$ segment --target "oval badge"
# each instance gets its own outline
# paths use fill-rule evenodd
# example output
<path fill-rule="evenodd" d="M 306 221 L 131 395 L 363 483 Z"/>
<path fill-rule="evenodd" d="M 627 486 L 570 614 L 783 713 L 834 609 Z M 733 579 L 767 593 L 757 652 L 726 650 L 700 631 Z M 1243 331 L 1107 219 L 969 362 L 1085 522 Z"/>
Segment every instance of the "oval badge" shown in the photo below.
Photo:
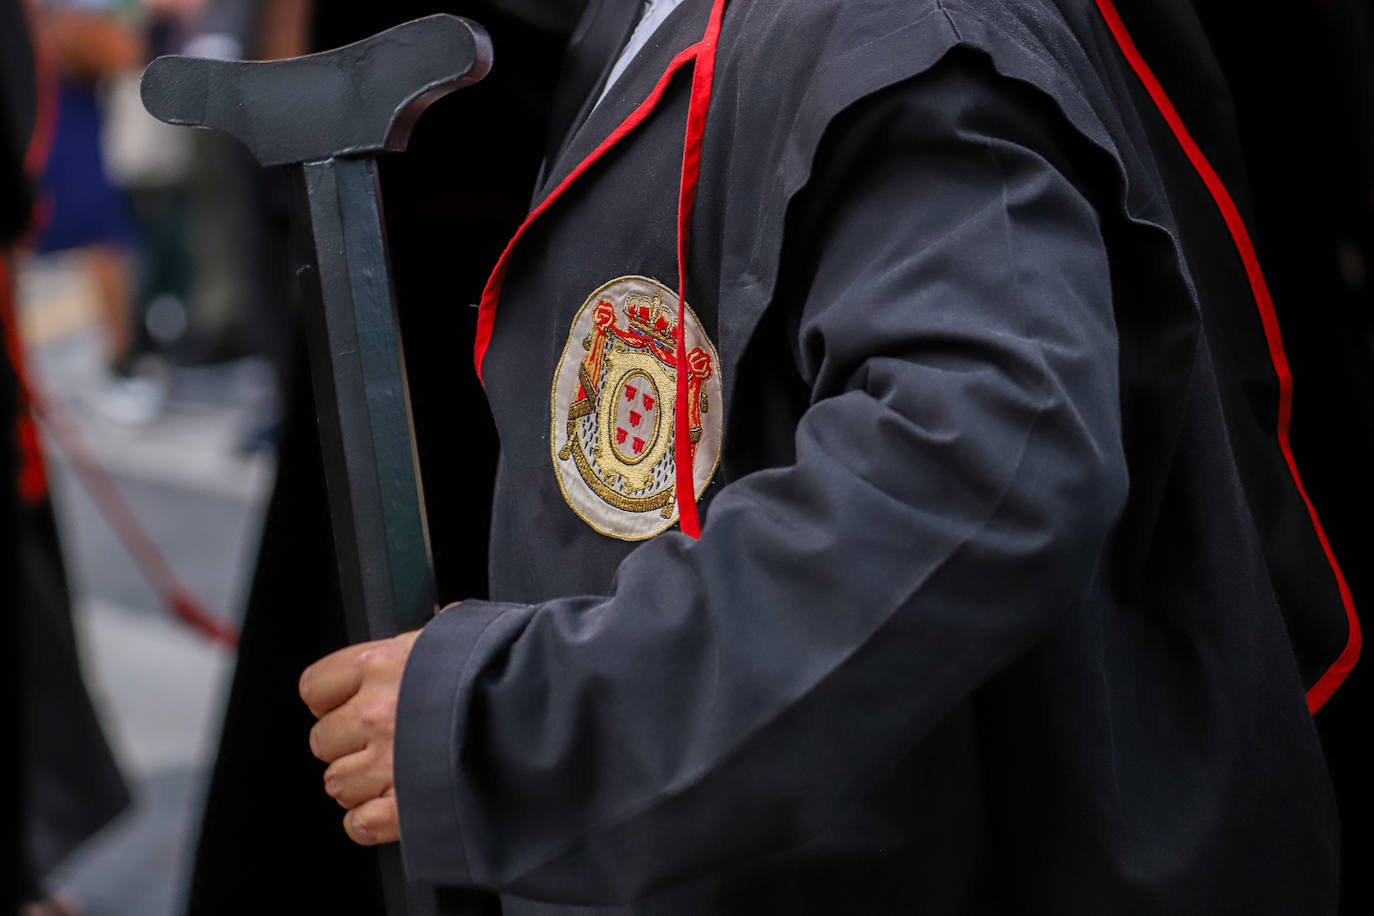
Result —
<path fill-rule="evenodd" d="M 555 373 L 551 399 L 553 460 L 561 491 L 572 510 L 599 533 L 625 540 L 645 540 L 676 523 L 674 425 L 678 369 L 675 344 L 678 296 L 658 281 L 636 275 L 614 279 L 593 292 L 578 311 Z M 693 311 L 684 309 L 693 476 L 698 498 L 715 474 L 721 450 L 721 381 L 718 355 Z"/>

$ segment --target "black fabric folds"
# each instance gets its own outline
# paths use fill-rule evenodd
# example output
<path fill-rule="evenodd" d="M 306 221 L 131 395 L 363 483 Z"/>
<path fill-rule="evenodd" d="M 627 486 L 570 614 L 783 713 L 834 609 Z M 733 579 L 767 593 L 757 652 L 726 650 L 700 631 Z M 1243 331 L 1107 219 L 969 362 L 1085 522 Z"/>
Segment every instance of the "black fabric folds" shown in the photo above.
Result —
<path fill-rule="evenodd" d="M 1232 351 L 1253 338 L 1226 334 L 1255 308 L 1234 246 L 1210 200 L 1090 2 L 754 2 L 728 6 L 703 154 L 686 295 L 721 354 L 726 442 L 697 543 L 671 532 L 639 545 L 594 532 L 565 504 L 549 443 L 550 378 L 584 297 L 615 276 L 675 277 L 675 203 L 688 80 L 675 80 L 646 122 L 573 185 L 526 236 L 511 260 L 483 373 L 502 445 L 490 550 L 492 603 L 465 601 L 424 631 L 402 691 L 396 752 L 404 851 L 414 876 L 433 883 L 498 888 L 506 914 L 841 912 L 1334 912 L 1336 889 L 1336 809 L 1303 693 L 1345 645 L 1345 610 L 1272 436 L 1273 387 L 1256 394 Z M 542 197 L 648 95 L 668 60 L 699 36 L 709 2 L 686 0 L 547 168 Z M 1275 559 L 1273 545 L 1287 539 L 1302 555 Z"/>

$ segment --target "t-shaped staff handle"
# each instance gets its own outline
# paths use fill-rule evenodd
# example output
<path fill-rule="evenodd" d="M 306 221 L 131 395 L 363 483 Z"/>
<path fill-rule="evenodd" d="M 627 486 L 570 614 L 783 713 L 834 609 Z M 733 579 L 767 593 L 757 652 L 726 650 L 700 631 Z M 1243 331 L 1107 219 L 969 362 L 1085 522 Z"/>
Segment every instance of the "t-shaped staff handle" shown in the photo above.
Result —
<path fill-rule="evenodd" d="M 491 69 L 491 45 L 482 26 L 451 15 L 435 15 L 399 26 L 344 48 L 285 61 L 251 62 L 165 57 L 153 61 L 143 75 L 142 96 L 148 112 L 166 122 L 218 129 L 241 140 L 263 166 L 287 166 L 308 220 L 298 233 L 301 292 L 346 623 L 353 642 L 381 638 L 422 626 L 432 616 L 436 598 L 387 253 L 375 159 L 383 152 L 404 150 L 413 123 L 427 106 L 449 92 L 480 80 Z M 435 911 L 433 895 L 405 884 L 398 849 L 380 850 L 382 886 L 390 916 L 421 916 Z"/>
<path fill-rule="evenodd" d="M 453 15 L 433 15 L 391 28 L 365 40 L 333 50 L 287 60 L 258 62 L 168 56 L 155 59 L 145 70 L 140 88 L 146 110 L 166 123 L 217 129 L 242 141 L 262 166 L 294 165 L 344 157 L 374 157 L 383 152 L 404 150 L 414 123 L 430 104 L 454 90 L 482 80 L 490 70 L 492 55 L 489 36 L 480 25 Z"/>

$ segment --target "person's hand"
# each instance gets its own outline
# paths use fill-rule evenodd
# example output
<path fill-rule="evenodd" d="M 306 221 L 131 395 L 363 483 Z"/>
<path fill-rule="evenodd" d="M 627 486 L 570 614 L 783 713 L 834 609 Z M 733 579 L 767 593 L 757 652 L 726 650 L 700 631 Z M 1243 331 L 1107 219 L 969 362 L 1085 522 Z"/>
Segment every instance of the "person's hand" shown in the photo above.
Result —
<path fill-rule="evenodd" d="M 319 720 L 308 735 L 313 755 L 329 764 L 324 774 L 325 791 L 347 810 L 343 823 L 348 836 L 362 846 L 398 841 L 399 837 L 398 817 L 393 784 L 393 740 L 397 704 L 404 667 L 419 631 L 412 631 L 390 639 L 359 644 L 337 651 L 307 668 L 299 681 L 300 696 Z"/>

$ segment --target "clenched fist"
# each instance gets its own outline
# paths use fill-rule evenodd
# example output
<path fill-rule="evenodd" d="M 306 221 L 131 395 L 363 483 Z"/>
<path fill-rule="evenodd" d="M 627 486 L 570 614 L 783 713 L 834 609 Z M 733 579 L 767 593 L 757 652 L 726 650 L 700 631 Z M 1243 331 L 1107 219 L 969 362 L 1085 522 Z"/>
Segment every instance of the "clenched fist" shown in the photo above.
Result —
<path fill-rule="evenodd" d="M 399 840 L 398 818 L 393 783 L 393 743 L 396 711 L 403 672 L 418 630 L 389 639 L 355 645 L 330 654 L 305 670 L 298 685 L 301 697 L 318 720 L 308 736 L 313 755 L 329 765 L 324 774 L 325 791 L 347 810 L 343 823 L 349 837 L 363 846 Z"/>

